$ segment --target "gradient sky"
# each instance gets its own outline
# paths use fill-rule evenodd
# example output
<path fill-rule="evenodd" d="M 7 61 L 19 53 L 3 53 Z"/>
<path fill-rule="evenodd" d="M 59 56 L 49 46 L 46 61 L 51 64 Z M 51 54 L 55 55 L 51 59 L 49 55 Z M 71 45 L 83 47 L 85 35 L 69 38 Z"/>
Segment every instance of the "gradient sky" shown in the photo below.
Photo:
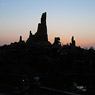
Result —
<path fill-rule="evenodd" d="M 86 47 L 91 47 L 91 46 L 95 47 L 95 0 L 0 0 L 0 45 L 7 44 L 11 44 L 9 43 L 14 42 L 19 40 L 19 36 L 22 35 L 24 40 L 26 41 L 29 35 L 29 31 L 32 30 L 33 35 L 37 30 L 38 23 L 40 22 L 41 15 L 43 12 L 47 12 L 47 24 L 49 41 L 52 43 L 53 43 L 54 39 L 54 37 L 60 37 L 61 39 L 61 43 L 64 44 L 70 43 L 72 35 L 73 37 L 74 35 L 76 42 L 77 46 Z"/>

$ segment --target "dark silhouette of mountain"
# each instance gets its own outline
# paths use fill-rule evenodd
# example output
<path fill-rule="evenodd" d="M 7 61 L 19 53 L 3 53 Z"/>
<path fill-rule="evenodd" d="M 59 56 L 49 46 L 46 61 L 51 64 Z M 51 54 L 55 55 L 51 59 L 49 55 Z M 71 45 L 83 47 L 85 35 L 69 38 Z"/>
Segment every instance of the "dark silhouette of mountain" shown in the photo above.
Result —
<path fill-rule="evenodd" d="M 79 85 L 83 85 L 87 87 L 87 93 L 90 93 L 89 95 L 91 95 L 91 91 L 92 92 L 94 92 L 95 80 L 95 51 L 92 47 L 88 50 L 84 49 L 80 47 L 76 46 L 76 41 L 74 40 L 74 36 L 72 36 L 70 46 L 69 44 L 61 46 L 60 37 L 55 37 L 54 43 L 52 45 L 48 40 L 47 28 L 46 23 L 46 13 L 47 12 L 43 13 L 41 19 L 41 23 L 38 24 L 38 28 L 37 32 L 33 35 L 31 31 L 30 32 L 29 37 L 26 42 L 22 40 L 22 36 L 20 36 L 19 42 L 15 42 L 10 44 L 11 45 L 5 45 L 0 47 L 0 77 L 1 75 L 0 81 L 1 79 L 0 84 L 6 84 L 10 85 L 15 86 L 21 85 L 23 79 L 27 79 L 26 82 L 28 82 L 30 84 L 33 82 L 33 77 L 35 76 L 39 76 L 41 81 L 42 85 L 49 87 L 65 90 L 70 90 L 72 87 L 73 82 L 76 81 Z"/>
<path fill-rule="evenodd" d="M 26 44 L 31 44 L 29 45 L 33 44 L 37 44 L 38 46 L 38 44 L 43 46 L 44 44 L 44 46 L 47 45 L 47 46 L 51 45 L 49 41 L 48 40 L 47 30 L 46 19 L 46 13 L 47 12 L 43 13 L 41 19 L 41 23 L 38 24 L 38 28 L 36 33 L 35 34 L 34 36 L 30 30 L 30 34 L 28 40 L 27 38 Z"/>

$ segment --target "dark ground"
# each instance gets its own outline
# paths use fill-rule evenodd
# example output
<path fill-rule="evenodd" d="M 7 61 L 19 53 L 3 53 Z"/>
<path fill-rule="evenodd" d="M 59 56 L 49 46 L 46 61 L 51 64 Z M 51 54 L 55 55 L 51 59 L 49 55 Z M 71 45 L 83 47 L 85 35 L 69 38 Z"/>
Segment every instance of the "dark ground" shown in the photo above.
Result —
<path fill-rule="evenodd" d="M 87 87 L 87 93 L 90 95 L 91 95 L 92 92 L 95 92 L 94 87 L 95 89 L 95 50 L 91 48 L 92 49 L 86 50 L 79 47 L 72 47 L 68 46 L 67 49 L 68 49 L 67 54 L 63 55 L 62 54 L 64 50 L 63 47 L 58 47 L 56 48 L 52 45 L 48 47 L 44 47 L 36 46 L 33 45 L 29 46 L 24 44 L 18 45 L 12 45 L 4 46 L 0 47 L 0 82 L 1 86 L 0 88 L 3 88 L 4 84 L 5 85 L 11 86 L 3 89 L 8 90 L 14 90 L 15 87 L 18 87 L 22 85 L 23 83 L 23 78 L 25 82 L 31 85 L 34 81 L 34 77 L 39 75 L 40 79 L 41 80 L 39 80 L 42 86 L 58 89 L 63 90 L 72 90 L 73 86 L 73 82 L 77 82 L 78 85 L 82 85 Z"/>

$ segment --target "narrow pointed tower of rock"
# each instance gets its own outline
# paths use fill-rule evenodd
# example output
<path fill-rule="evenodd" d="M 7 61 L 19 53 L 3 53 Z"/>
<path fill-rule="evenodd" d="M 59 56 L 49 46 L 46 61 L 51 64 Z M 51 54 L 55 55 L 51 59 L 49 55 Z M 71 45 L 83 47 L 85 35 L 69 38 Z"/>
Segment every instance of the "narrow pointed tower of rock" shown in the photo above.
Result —
<path fill-rule="evenodd" d="M 36 44 L 36 45 L 40 44 L 40 46 L 50 46 L 51 44 L 48 40 L 47 28 L 46 21 L 46 12 L 44 12 L 41 17 L 40 23 L 38 25 L 37 32 L 33 35 L 30 30 L 30 34 L 29 37 L 26 42 L 26 43 L 31 45 L 32 44 Z"/>
<path fill-rule="evenodd" d="M 36 39 L 39 41 L 48 41 L 47 29 L 46 20 L 46 12 L 42 14 L 41 19 L 41 23 L 38 24 L 38 28 L 36 33 L 35 34 Z"/>

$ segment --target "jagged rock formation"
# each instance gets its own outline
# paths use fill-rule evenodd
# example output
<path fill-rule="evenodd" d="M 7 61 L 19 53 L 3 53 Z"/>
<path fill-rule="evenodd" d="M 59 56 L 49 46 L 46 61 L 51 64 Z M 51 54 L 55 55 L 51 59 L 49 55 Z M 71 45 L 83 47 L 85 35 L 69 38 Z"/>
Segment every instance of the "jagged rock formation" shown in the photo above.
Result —
<path fill-rule="evenodd" d="M 24 44 L 26 43 L 22 40 L 22 36 L 21 35 L 18 43 L 20 44 Z M 14 42 L 14 44 L 15 44 L 15 43 Z"/>
<path fill-rule="evenodd" d="M 74 46 L 75 48 L 76 44 L 76 43 L 74 39 L 74 37 L 73 35 L 71 41 L 70 46 Z"/>
<path fill-rule="evenodd" d="M 46 21 L 46 13 L 47 12 L 43 13 L 41 19 L 41 23 L 38 24 L 38 28 L 36 33 L 34 34 L 36 35 L 32 35 L 31 30 L 30 33 L 29 37 L 26 42 L 26 43 L 31 44 L 35 42 L 48 42 L 47 28 Z"/>
<path fill-rule="evenodd" d="M 34 43 L 32 42 L 35 41 L 35 35 L 32 35 L 32 32 L 30 30 L 29 37 L 26 42 L 28 44 Z"/>
<path fill-rule="evenodd" d="M 60 37 L 55 37 L 55 39 L 53 45 L 60 45 L 61 47 Z"/>
<path fill-rule="evenodd" d="M 20 36 L 19 42 L 22 42 L 22 36 Z"/>
<path fill-rule="evenodd" d="M 40 41 L 38 40 L 43 41 L 48 41 L 47 32 L 46 19 L 46 13 L 47 12 L 43 13 L 41 19 L 41 23 L 38 24 L 38 29 L 35 35 L 36 36 L 36 40 Z"/>

